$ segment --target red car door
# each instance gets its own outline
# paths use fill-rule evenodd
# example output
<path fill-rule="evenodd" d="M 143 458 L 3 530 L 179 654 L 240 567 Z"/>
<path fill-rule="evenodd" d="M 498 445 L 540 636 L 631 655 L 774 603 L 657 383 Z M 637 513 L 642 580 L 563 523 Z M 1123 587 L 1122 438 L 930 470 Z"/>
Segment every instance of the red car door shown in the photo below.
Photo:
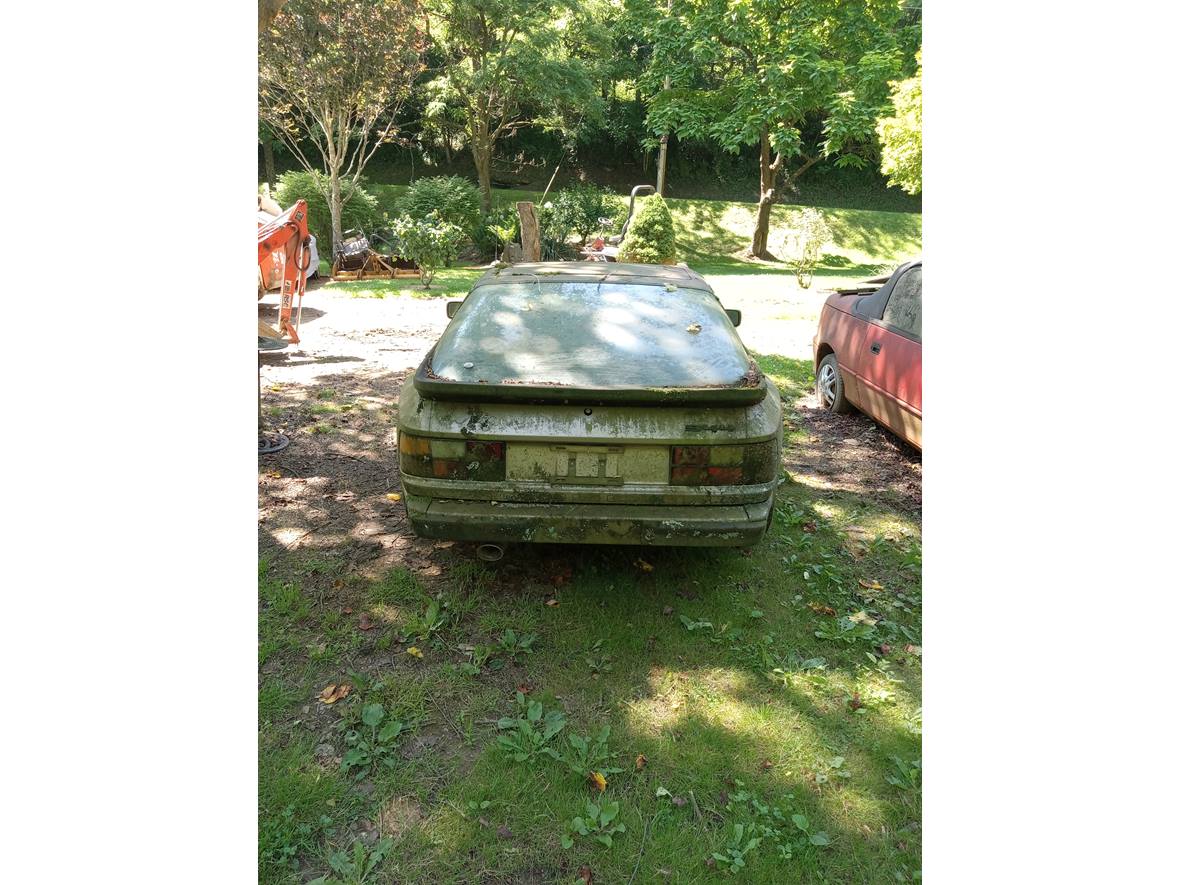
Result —
<path fill-rule="evenodd" d="M 889 296 L 880 319 L 868 319 L 859 351 L 851 361 L 858 378 L 859 395 L 862 408 L 912 444 L 921 447 L 922 378 L 921 373 L 921 317 L 922 267 L 918 264 L 904 273 L 896 282 Z"/>

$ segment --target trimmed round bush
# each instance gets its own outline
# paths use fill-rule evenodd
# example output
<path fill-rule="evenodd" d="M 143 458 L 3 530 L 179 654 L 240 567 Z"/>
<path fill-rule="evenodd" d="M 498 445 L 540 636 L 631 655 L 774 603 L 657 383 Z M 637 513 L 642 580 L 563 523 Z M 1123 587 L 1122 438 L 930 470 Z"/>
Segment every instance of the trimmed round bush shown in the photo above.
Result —
<path fill-rule="evenodd" d="M 663 198 L 656 194 L 644 199 L 620 246 L 618 261 L 625 262 L 655 264 L 673 264 L 677 256 L 674 221 Z"/>
<path fill-rule="evenodd" d="M 279 176 L 276 188 L 275 199 L 285 211 L 299 199 L 306 200 L 308 207 L 308 228 L 316 238 L 320 255 L 330 261 L 332 253 L 331 218 L 327 199 L 324 195 L 328 188 L 327 177 L 320 173 L 311 173 L 304 171 L 288 171 Z M 376 198 L 360 185 L 351 186 L 342 181 L 342 195 L 345 199 L 342 211 L 342 231 L 358 228 L 370 233 L 381 222 L 381 215 Z"/>
<path fill-rule="evenodd" d="M 481 216 L 478 190 L 474 184 L 460 176 L 439 176 L 418 179 L 410 184 L 396 204 L 396 214 L 422 220 L 433 211 L 441 220 L 461 229 L 464 239 L 470 240 L 476 236 L 481 224 Z"/>

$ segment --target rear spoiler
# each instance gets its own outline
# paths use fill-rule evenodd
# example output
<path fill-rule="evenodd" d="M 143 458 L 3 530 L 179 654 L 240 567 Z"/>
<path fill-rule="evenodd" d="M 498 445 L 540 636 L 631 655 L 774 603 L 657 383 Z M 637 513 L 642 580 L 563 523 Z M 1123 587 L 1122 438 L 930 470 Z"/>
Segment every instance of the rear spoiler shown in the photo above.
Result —
<path fill-rule="evenodd" d="M 439 400 L 513 402 L 535 404 L 543 404 L 694 405 L 743 406 L 756 404 L 766 397 L 766 383 L 760 374 L 748 384 L 719 387 L 619 387 L 597 388 L 560 385 L 506 383 L 492 384 L 451 381 L 434 375 L 431 368 L 434 351 L 433 347 L 418 368 L 413 379 L 414 387 L 422 397 Z"/>

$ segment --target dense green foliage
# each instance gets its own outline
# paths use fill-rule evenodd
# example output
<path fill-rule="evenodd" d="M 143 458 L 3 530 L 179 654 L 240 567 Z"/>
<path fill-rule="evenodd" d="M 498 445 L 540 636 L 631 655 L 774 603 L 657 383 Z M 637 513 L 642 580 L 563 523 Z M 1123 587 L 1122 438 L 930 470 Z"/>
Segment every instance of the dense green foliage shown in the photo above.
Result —
<path fill-rule="evenodd" d="M 653 95 L 647 121 L 653 132 L 674 131 L 687 138 L 712 140 L 733 153 L 745 146 L 759 145 L 761 212 L 750 244 L 750 254 L 767 258 L 769 207 L 778 196 L 779 175 L 786 173 L 788 184 L 825 157 L 835 157 L 837 165 L 865 166 L 864 153 L 872 147 L 875 122 L 888 97 L 887 83 L 902 71 L 897 39 L 900 8 L 894 2 L 844 3 L 809 0 L 672 0 L 662 15 L 659 0 L 652 0 L 651 22 L 652 61 L 640 81 Z"/>
<path fill-rule="evenodd" d="M 304 170 L 325 172 L 322 191 L 330 212 L 332 245 L 339 241 L 343 228 L 344 189 L 358 183 L 368 161 L 396 127 L 396 110 L 408 94 L 421 69 L 422 35 L 416 0 L 287 0 L 269 27 L 261 30 L 259 41 L 259 112 L 269 131 L 283 141 Z"/>
<path fill-rule="evenodd" d="M 318 172 L 288 171 L 279 176 L 274 199 L 284 208 L 288 208 L 301 198 L 308 203 L 308 225 L 311 232 L 317 239 L 321 255 L 330 260 L 332 239 L 331 220 L 326 193 L 326 176 Z M 371 232 L 380 222 L 381 214 L 377 200 L 361 183 L 345 185 L 343 191 L 342 230 L 357 228 Z"/>
<path fill-rule="evenodd" d="M 434 211 L 421 218 L 402 216 L 392 220 L 389 228 L 396 242 L 396 250 L 400 257 L 407 258 L 415 262 L 421 270 L 422 288 L 428 288 L 438 268 L 447 265 L 457 257 L 459 246 L 464 238 L 464 233 L 458 226 L 442 219 Z"/>
<path fill-rule="evenodd" d="M 888 177 L 890 184 L 897 186 L 911 194 L 921 193 L 922 184 L 922 83 L 921 52 L 917 56 L 918 67 L 914 77 L 893 84 L 891 98 L 893 114 L 880 120 L 877 126 L 877 133 L 881 143 L 881 170 Z"/>
<path fill-rule="evenodd" d="M 597 113 L 598 101 L 588 56 L 602 56 L 587 49 L 595 18 L 582 14 L 583 6 L 567 0 L 425 0 L 433 25 L 434 51 L 445 61 L 440 74 L 425 86 L 429 99 L 424 109 L 427 124 L 447 137 L 461 133 L 474 159 L 484 212 L 491 210 L 491 160 L 498 142 L 528 125 L 569 134 L 583 117 Z"/>
<path fill-rule="evenodd" d="M 618 257 L 620 261 L 655 264 L 673 264 L 677 258 L 675 228 L 672 216 L 663 198 L 657 194 L 644 199 L 631 224 L 621 244 Z"/>
<path fill-rule="evenodd" d="M 440 219 L 458 227 L 466 238 L 473 238 L 481 222 L 478 191 L 472 183 L 459 176 L 440 176 L 418 179 L 412 183 L 398 201 L 396 207 L 398 214 L 408 215 L 414 218 L 422 218 L 434 211 Z"/>
<path fill-rule="evenodd" d="M 585 243 L 589 236 L 603 228 L 598 219 L 611 216 L 612 209 L 608 202 L 609 192 L 591 184 L 581 183 L 558 191 L 547 206 L 546 221 L 557 231 L 564 231 L 566 236 L 577 235 L 580 243 Z"/>

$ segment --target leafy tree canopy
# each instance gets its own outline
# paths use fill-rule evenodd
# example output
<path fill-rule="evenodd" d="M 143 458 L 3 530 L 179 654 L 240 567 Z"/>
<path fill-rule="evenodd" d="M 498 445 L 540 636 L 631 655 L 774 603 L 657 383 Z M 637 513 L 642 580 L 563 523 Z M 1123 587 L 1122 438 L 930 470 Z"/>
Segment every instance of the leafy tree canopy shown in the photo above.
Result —
<path fill-rule="evenodd" d="M 877 126 L 877 132 L 881 145 L 881 171 L 888 178 L 890 183 L 911 194 L 920 193 L 922 188 L 922 84 L 921 51 L 917 55 L 917 71 L 914 77 L 894 83 L 891 97 L 893 114 L 880 120 Z"/>

